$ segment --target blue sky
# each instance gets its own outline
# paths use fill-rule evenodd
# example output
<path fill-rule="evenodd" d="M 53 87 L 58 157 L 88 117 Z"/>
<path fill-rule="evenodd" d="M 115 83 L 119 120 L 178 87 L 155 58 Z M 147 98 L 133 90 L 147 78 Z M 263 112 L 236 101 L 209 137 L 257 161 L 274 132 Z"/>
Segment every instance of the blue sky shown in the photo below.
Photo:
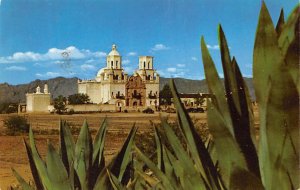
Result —
<path fill-rule="evenodd" d="M 98 70 L 105 66 L 105 56 L 111 49 L 111 44 L 116 43 L 123 60 L 123 66 L 129 74 L 138 67 L 138 56 L 145 55 L 154 56 L 154 66 L 163 77 L 181 77 L 193 79 L 204 79 L 200 48 L 200 36 L 204 36 L 221 76 L 222 74 L 218 45 L 217 26 L 221 23 L 231 50 L 231 55 L 235 55 L 243 74 L 248 77 L 252 75 L 252 53 L 256 28 L 261 4 L 261 0 L 0 0 L 0 83 L 7 82 L 11 84 L 17 84 L 26 83 L 36 79 L 46 79 L 59 76 L 70 77 L 78 77 L 84 79 L 94 78 Z M 277 22 L 281 8 L 284 7 L 286 19 L 298 2 L 297 0 L 265 0 L 274 22 Z M 61 52 L 69 52 L 69 59 L 62 56 Z"/>

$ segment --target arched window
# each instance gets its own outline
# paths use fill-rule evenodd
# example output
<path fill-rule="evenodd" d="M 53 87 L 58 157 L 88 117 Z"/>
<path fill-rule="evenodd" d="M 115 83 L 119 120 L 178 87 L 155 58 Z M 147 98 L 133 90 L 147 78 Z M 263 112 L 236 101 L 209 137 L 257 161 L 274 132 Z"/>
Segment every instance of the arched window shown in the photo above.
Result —
<path fill-rule="evenodd" d="M 116 68 L 118 68 L 118 61 L 116 61 Z"/>
<path fill-rule="evenodd" d="M 113 68 L 113 61 L 111 61 L 111 68 Z"/>
<path fill-rule="evenodd" d="M 144 70 L 146 66 L 145 60 L 144 63 Z"/>
<path fill-rule="evenodd" d="M 152 69 L 150 67 L 150 60 L 148 63 L 148 69 Z"/>

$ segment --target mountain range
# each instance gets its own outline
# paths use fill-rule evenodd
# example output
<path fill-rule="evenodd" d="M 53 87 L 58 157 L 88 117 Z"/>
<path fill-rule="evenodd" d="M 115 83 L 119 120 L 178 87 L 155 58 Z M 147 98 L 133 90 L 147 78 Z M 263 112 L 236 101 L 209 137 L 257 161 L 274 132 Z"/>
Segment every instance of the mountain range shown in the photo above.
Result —
<path fill-rule="evenodd" d="M 39 86 L 43 89 L 44 84 L 48 84 L 50 94 L 51 92 L 52 99 L 60 95 L 67 96 L 74 94 L 78 92 L 77 82 L 79 78 L 70 78 L 59 77 L 46 80 L 40 80 L 38 79 L 27 84 L 11 85 L 7 83 L 0 83 L 0 103 L 7 102 L 15 103 L 20 102 L 25 102 L 26 97 L 26 93 L 31 93 L 35 92 L 36 87 Z M 175 78 L 175 83 L 180 93 L 207 93 L 208 89 L 205 80 L 195 80 L 180 78 Z M 252 80 L 252 78 L 244 78 L 245 81 L 249 89 L 251 97 L 254 101 L 255 98 Z M 160 77 L 160 91 L 163 87 L 163 86 L 169 82 L 170 78 L 166 78 Z"/>

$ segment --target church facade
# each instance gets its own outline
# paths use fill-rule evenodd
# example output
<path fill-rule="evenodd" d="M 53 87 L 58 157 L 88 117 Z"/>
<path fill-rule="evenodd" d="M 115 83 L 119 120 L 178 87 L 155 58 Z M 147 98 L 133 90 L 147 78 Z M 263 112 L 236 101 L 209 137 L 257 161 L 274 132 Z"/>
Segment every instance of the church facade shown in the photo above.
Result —
<path fill-rule="evenodd" d="M 122 66 L 122 57 L 117 50 L 116 45 L 112 45 L 112 49 L 110 53 L 106 56 L 106 67 L 100 69 L 94 79 L 88 80 L 78 80 L 78 93 L 82 93 L 87 94 L 90 98 L 91 102 L 95 104 L 113 104 L 118 108 L 116 109 L 121 111 L 125 107 L 129 108 L 145 107 L 158 107 L 159 101 L 159 75 L 156 71 L 153 66 L 153 57 L 149 56 L 139 56 L 138 68 L 131 77 L 127 75 Z"/>

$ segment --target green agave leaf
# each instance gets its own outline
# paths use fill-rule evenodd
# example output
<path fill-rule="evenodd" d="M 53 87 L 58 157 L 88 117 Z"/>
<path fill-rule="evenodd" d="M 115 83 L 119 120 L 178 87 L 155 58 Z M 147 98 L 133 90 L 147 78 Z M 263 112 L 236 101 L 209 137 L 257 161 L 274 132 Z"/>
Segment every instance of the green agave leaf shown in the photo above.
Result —
<path fill-rule="evenodd" d="M 26 182 L 18 173 L 15 169 L 12 168 L 13 175 L 16 177 L 23 190 L 33 190 L 33 188 L 27 183 Z"/>
<path fill-rule="evenodd" d="M 42 182 L 39 176 L 38 171 L 33 158 L 32 152 L 30 146 L 25 140 L 26 139 L 23 139 L 24 145 L 25 145 L 28 158 L 31 171 L 32 176 L 37 189 L 43 190 L 44 189 L 42 183 Z"/>
<path fill-rule="evenodd" d="M 129 180 L 129 176 L 130 176 L 128 168 L 128 164 L 131 162 L 132 158 L 131 154 L 132 150 L 133 141 L 137 130 L 137 126 L 136 128 L 134 124 L 123 146 L 113 162 L 110 168 L 111 173 L 118 177 L 119 180 L 123 182 L 121 183 L 126 185 Z"/>
<path fill-rule="evenodd" d="M 94 187 L 98 177 L 100 173 L 105 167 L 104 150 L 105 138 L 107 130 L 107 121 L 105 117 L 97 133 L 94 141 L 93 160 L 92 162 L 93 164 L 90 171 L 89 182 L 89 186 L 90 188 Z"/>
<path fill-rule="evenodd" d="M 160 139 L 158 130 L 156 126 L 154 126 L 155 132 L 154 134 L 155 138 L 156 146 L 157 160 L 158 164 L 157 164 L 159 169 L 163 171 L 164 172 L 165 172 L 165 168 L 163 160 L 162 145 L 161 139 Z"/>
<path fill-rule="evenodd" d="M 285 64 L 288 68 L 291 75 L 297 87 L 298 93 L 300 93 L 299 72 L 299 61 L 300 41 L 299 37 L 300 27 L 299 25 L 300 21 L 300 6 L 299 3 L 290 15 L 287 21 L 283 27 L 281 34 L 279 37 L 278 41 L 279 47 L 281 50 L 282 54 L 284 58 Z"/>
<path fill-rule="evenodd" d="M 100 127 L 98 131 L 94 140 L 93 159 L 92 164 L 93 162 L 93 164 L 90 171 L 89 184 L 90 188 L 94 187 L 94 186 L 96 182 L 97 178 L 102 170 L 105 168 L 104 147 L 105 143 L 105 138 L 107 130 L 107 118 L 104 118 Z"/>
<path fill-rule="evenodd" d="M 284 16 L 284 12 L 282 8 L 280 14 L 276 27 L 276 31 L 278 36 L 279 37 L 283 29 L 285 23 Z"/>
<path fill-rule="evenodd" d="M 300 5 L 298 4 L 294 9 L 288 18 L 288 19 L 284 25 L 283 26 L 282 31 L 278 39 L 278 43 L 283 55 L 285 56 L 289 50 L 291 44 L 297 37 L 299 40 L 299 33 L 296 31 L 299 31 L 299 19 L 300 15 L 299 13 L 300 9 Z"/>
<path fill-rule="evenodd" d="M 238 189 L 249 190 L 264 190 L 264 188 L 259 178 L 258 178 L 254 175 L 248 171 L 238 167 L 234 167 L 232 173 L 230 177 L 230 185 L 229 189 L 238 190 Z"/>
<path fill-rule="evenodd" d="M 106 170 L 108 174 L 110 181 L 114 190 L 122 190 L 126 189 L 126 188 L 122 186 L 121 182 L 119 182 L 116 176 L 115 176 L 107 170 Z"/>
<path fill-rule="evenodd" d="M 203 142 L 201 138 L 196 131 L 194 126 L 188 114 L 182 104 L 179 98 L 179 97 L 174 81 L 171 81 L 170 84 L 171 90 L 173 95 L 174 103 L 176 107 L 178 114 L 179 125 L 186 139 L 187 144 L 189 149 L 191 152 L 191 156 L 194 161 L 196 165 L 197 170 L 200 172 L 205 181 L 207 185 L 214 189 L 220 189 L 220 187 L 218 183 L 218 177 L 216 169 Z"/>
<path fill-rule="evenodd" d="M 74 166 L 75 170 L 78 175 L 82 190 L 88 189 L 88 180 L 90 168 L 91 166 L 93 150 L 92 144 L 92 140 L 88 127 L 87 121 L 85 120 L 81 129 L 80 132 L 75 148 L 75 159 Z"/>
<path fill-rule="evenodd" d="M 140 179 L 144 179 L 143 180 L 152 187 L 154 187 L 159 183 L 160 183 L 158 180 L 153 177 L 151 177 L 143 172 L 143 171 L 138 170 L 136 171 L 137 173 L 140 177 Z"/>
<path fill-rule="evenodd" d="M 137 129 L 134 124 L 127 138 L 120 151 L 115 157 L 108 165 L 107 167 L 110 172 L 114 175 L 117 176 L 119 181 L 124 185 L 128 183 L 130 175 L 130 169 L 129 165 L 131 161 L 132 157 L 131 158 L 131 153 L 133 142 L 134 137 L 136 133 Z M 106 187 L 106 188 L 110 188 L 111 186 L 106 170 L 102 170 L 96 181 L 94 188 L 95 190 Z"/>
<path fill-rule="evenodd" d="M 226 123 L 217 109 L 213 104 L 208 101 L 208 124 L 211 135 L 212 134 L 218 157 L 219 165 L 222 178 L 227 188 L 229 187 L 230 177 L 233 171 L 233 167 L 239 167 L 248 171 L 246 162 L 244 157 L 238 145 L 233 137 L 226 127 Z"/>
<path fill-rule="evenodd" d="M 265 106 L 266 99 L 267 97 L 266 90 L 268 86 L 268 80 L 271 74 L 276 77 L 281 75 L 275 76 L 279 73 L 275 71 L 278 71 L 280 66 L 284 59 L 281 57 L 281 53 L 278 47 L 277 39 L 277 35 L 271 18 L 264 2 L 263 2 L 259 17 L 259 20 L 257 28 L 255 42 L 254 46 L 253 61 L 253 80 L 257 101 L 259 102 L 261 110 L 263 110 Z"/>
<path fill-rule="evenodd" d="M 75 149 L 75 145 L 71 131 L 69 127 L 65 121 L 60 120 L 60 126 L 59 124 L 60 132 L 60 149 L 62 160 L 66 169 L 69 173 L 70 170 L 70 167 L 71 165 L 74 161 Z"/>
<path fill-rule="evenodd" d="M 213 61 L 210 55 L 206 44 L 204 40 L 204 37 L 201 37 L 201 47 L 202 57 L 204 68 L 206 81 L 209 89 L 209 91 L 213 96 L 212 100 L 216 107 L 223 116 L 223 117 L 226 122 L 226 126 L 232 135 L 233 137 L 234 135 L 233 127 L 232 123 L 228 106 L 226 101 L 224 89 L 221 82 L 216 69 Z"/>
<path fill-rule="evenodd" d="M 59 155 L 54 148 L 50 142 L 48 145 L 48 150 L 46 158 L 47 168 L 47 172 L 49 176 L 49 180 L 51 181 L 51 185 L 53 189 L 59 190 L 63 190 L 72 189 L 72 187 L 69 180 L 67 170 L 66 170 L 62 161 Z"/>
<path fill-rule="evenodd" d="M 165 133 L 169 141 L 169 142 L 173 149 L 175 154 L 179 161 L 179 164 L 183 166 L 183 174 L 185 178 L 184 183 L 182 184 L 184 189 L 203 189 L 205 186 L 201 175 L 194 166 L 194 164 L 192 160 L 182 146 L 178 138 L 175 134 L 174 132 L 165 119 L 162 119 L 162 125 L 165 131 Z"/>
<path fill-rule="evenodd" d="M 41 158 L 36 148 L 33 135 L 32 128 L 29 129 L 29 133 L 30 147 L 32 152 L 32 156 L 36 167 L 41 180 L 43 185 L 43 188 L 49 190 L 53 189 L 53 188 L 49 179 L 49 178 L 45 164 Z"/>
<path fill-rule="evenodd" d="M 270 16 L 264 3 L 262 7 L 256 36 L 254 54 L 254 79 L 256 77 L 255 88 L 259 97 L 258 102 L 260 106 L 260 142 L 259 155 L 263 184 L 268 189 L 272 189 L 276 188 L 283 189 L 289 188 L 295 184 L 299 184 L 299 173 L 297 173 L 295 168 L 299 165 L 299 144 L 297 143 L 299 138 L 298 128 L 299 124 L 299 88 L 291 72 L 290 63 L 287 63 L 287 58 L 283 59 L 281 55 L 290 54 L 289 47 L 291 41 L 286 41 L 285 47 L 282 41 L 283 35 L 287 39 L 295 34 L 293 30 L 291 35 L 287 35 L 286 28 L 291 20 L 286 23 L 279 38 L 279 43 L 277 45 L 277 37 Z M 289 143 L 285 143 L 284 135 L 287 130 L 290 138 Z M 291 19 L 298 20 L 299 16 L 293 15 Z M 274 181 L 282 181 L 282 183 L 274 185 Z M 293 27 L 291 24 L 289 27 Z"/>
<path fill-rule="evenodd" d="M 222 64 L 224 72 L 224 77 L 225 85 L 227 100 L 228 105 L 233 124 L 234 132 L 234 136 L 239 146 L 242 151 L 247 162 L 248 167 L 250 171 L 254 173 L 256 176 L 260 177 L 258 159 L 255 147 L 252 141 L 255 137 L 251 137 L 250 131 L 254 131 L 254 126 L 249 126 L 254 123 L 250 121 L 249 109 L 248 109 L 251 105 L 247 99 L 248 94 L 245 94 L 245 84 L 235 58 L 231 61 L 229 50 L 224 33 L 222 29 L 221 25 L 219 25 L 219 40 L 221 52 Z"/>
<path fill-rule="evenodd" d="M 146 156 L 136 147 L 134 147 L 135 149 L 135 151 L 139 159 L 140 159 L 153 171 L 155 175 L 162 183 L 164 187 L 168 190 L 173 190 L 177 189 L 175 184 L 174 181 L 170 181 L 164 173 L 156 167 L 156 165 Z"/>
<path fill-rule="evenodd" d="M 174 168 L 173 167 L 170 159 L 168 153 L 166 149 L 168 149 L 164 146 L 162 146 L 162 160 L 164 164 L 164 172 L 168 178 L 169 179 L 176 182 L 177 180 L 176 176 L 174 172 Z"/>
<path fill-rule="evenodd" d="M 105 138 L 107 130 L 107 118 L 105 117 L 97 133 L 94 141 L 93 158 L 93 164 L 96 160 L 100 165 L 102 159 L 104 159 L 103 154 L 104 146 L 105 142 Z M 97 155 L 99 156 L 99 160 L 97 160 L 96 159 Z"/>
<path fill-rule="evenodd" d="M 236 109 L 233 111 L 237 112 L 236 115 L 241 115 L 241 109 L 239 93 L 238 85 L 236 79 L 236 74 L 233 68 L 230 55 L 229 50 L 225 36 L 222 28 L 220 24 L 218 27 L 219 41 L 221 56 L 222 63 L 224 74 L 225 87 L 226 91 L 226 95 L 227 99 L 230 99 L 231 101 L 229 104 L 229 108 L 232 115 L 232 106 Z"/>
<path fill-rule="evenodd" d="M 266 109 L 265 121 L 262 123 L 266 125 L 266 140 L 268 144 L 269 151 L 269 161 L 272 165 L 270 166 L 273 170 L 272 174 L 268 172 L 270 180 L 269 182 L 270 187 L 277 188 L 273 182 L 276 180 L 281 180 L 282 189 L 285 189 L 291 186 L 289 181 L 287 173 L 290 174 L 291 181 L 294 187 L 299 187 L 299 171 L 297 167 L 299 164 L 299 105 L 299 95 L 295 86 L 289 74 L 285 76 L 283 71 L 281 80 L 274 82 L 270 80 L 270 89 Z M 280 158 L 282 162 L 277 161 Z M 282 166 L 285 169 L 281 169 Z M 275 171 L 276 175 L 273 174 Z M 282 179 L 286 178 L 286 180 Z"/>

